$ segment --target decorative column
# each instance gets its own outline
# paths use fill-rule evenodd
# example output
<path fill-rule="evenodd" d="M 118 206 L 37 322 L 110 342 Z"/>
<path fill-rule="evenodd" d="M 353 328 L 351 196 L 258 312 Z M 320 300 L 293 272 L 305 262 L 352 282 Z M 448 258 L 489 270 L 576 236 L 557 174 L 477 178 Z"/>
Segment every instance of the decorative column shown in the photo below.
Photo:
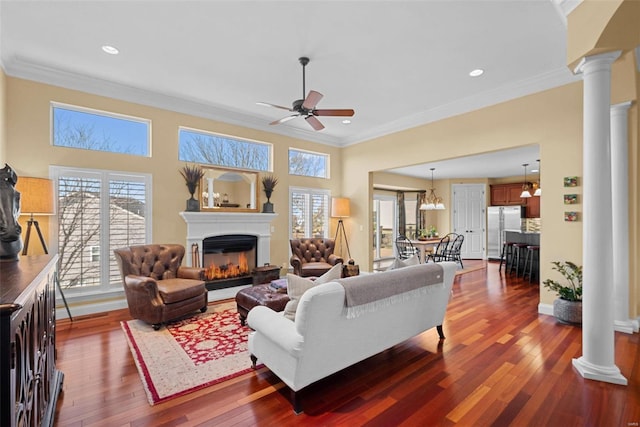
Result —
<path fill-rule="evenodd" d="M 629 333 L 638 332 L 639 328 L 638 320 L 629 318 L 629 273 L 630 263 L 628 250 L 629 246 L 629 206 L 628 193 L 629 189 L 628 156 L 628 111 L 631 105 L 630 101 L 612 106 L 610 110 L 611 126 L 611 161 L 612 183 L 612 233 L 616 240 L 613 246 L 614 317 L 614 330 Z"/>
<path fill-rule="evenodd" d="M 582 73 L 584 85 L 583 92 L 583 199 L 583 296 L 582 357 L 573 360 L 573 365 L 584 378 L 625 385 L 627 381 L 615 364 L 614 354 L 613 265 L 613 250 L 611 198 L 610 108 L 611 88 L 611 64 L 621 55 L 619 51 L 605 53 L 583 58 L 576 69 L 576 73 Z"/>

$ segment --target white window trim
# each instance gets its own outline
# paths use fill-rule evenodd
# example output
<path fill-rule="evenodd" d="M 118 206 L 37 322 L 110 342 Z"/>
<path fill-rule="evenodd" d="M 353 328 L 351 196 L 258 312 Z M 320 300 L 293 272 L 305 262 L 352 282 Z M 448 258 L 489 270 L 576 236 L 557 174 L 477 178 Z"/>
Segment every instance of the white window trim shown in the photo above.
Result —
<path fill-rule="evenodd" d="M 315 178 L 326 179 L 330 179 L 331 163 L 330 165 L 331 158 L 330 154 L 308 150 L 306 150 L 294 147 L 289 147 L 287 153 L 287 170 L 289 175 L 298 176 L 303 176 Z M 326 158 L 326 162 L 325 169 L 326 173 L 324 177 L 318 177 L 314 176 L 304 175 L 291 174 L 289 171 L 290 167 L 289 162 L 289 154 L 291 150 L 309 154 L 321 156 Z"/>
<path fill-rule="evenodd" d="M 299 187 L 289 187 L 289 204 L 290 208 L 289 213 L 289 225 L 288 230 L 289 239 L 293 239 L 292 232 L 292 227 L 293 229 L 291 206 L 293 206 L 293 193 L 296 192 L 303 193 L 311 195 L 316 194 L 327 196 L 327 212 L 325 218 L 325 238 L 329 238 L 330 226 L 330 214 L 331 192 L 330 190 L 313 188 Z M 309 224 L 308 218 L 305 224 Z"/>
<path fill-rule="evenodd" d="M 224 165 L 207 164 L 203 163 L 208 166 L 232 169 L 265 172 L 273 172 L 273 161 L 274 153 L 273 144 L 266 142 L 253 139 L 220 133 L 184 126 L 179 126 L 177 134 L 178 148 L 178 156 L 179 158 L 180 131 L 183 130 L 196 133 L 235 140 L 242 142 L 248 142 L 268 146 L 269 154 L 267 170 L 263 170 L 233 167 Z"/>
<path fill-rule="evenodd" d="M 60 108 L 85 113 L 104 116 L 119 119 L 143 123 L 147 125 L 147 155 L 134 155 L 137 157 L 141 157 L 152 158 L 152 121 L 149 119 L 117 113 L 84 107 L 54 101 L 50 101 L 50 132 L 50 145 L 56 147 L 81 149 L 83 148 L 71 147 L 66 147 L 54 145 L 54 108 Z M 107 152 L 118 154 L 123 154 L 127 155 L 127 153 L 109 151 Z"/>
<path fill-rule="evenodd" d="M 134 173 L 122 171 L 67 167 L 61 166 L 49 166 L 49 177 L 54 183 L 54 214 L 51 221 L 49 233 L 50 237 L 50 253 L 57 253 L 59 244 L 58 235 L 58 180 L 61 175 L 72 174 L 79 177 L 94 178 L 99 175 L 102 180 L 109 177 L 116 178 L 133 178 L 145 183 L 145 235 L 147 244 L 153 241 L 152 232 L 152 175 L 147 173 Z M 100 256 L 101 268 L 101 289 L 91 289 L 83 288 L 65 291 L 66 298 L 73 301 L 91 301 L 93 296 L 103 296 L 111 294 L 123 294 L 123 289 L 113 287 L 107 290 L 108 285 L 103 285 L 109 281 L 109 262 L 110 256 Z M 101 209 L 105 212 L 109 212 L 109 195 L 108 190 L 101 186 Z M 109 233 L 101 233 L 100 247 L 108 247 Z M 67 291 L 73 297 L 66 295 Z"/>

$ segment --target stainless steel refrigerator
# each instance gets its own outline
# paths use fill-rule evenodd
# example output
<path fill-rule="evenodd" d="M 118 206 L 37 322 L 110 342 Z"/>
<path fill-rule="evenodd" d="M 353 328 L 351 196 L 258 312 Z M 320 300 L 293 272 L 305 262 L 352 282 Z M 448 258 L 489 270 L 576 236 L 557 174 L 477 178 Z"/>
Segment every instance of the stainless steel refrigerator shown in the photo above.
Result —
<path fill-rule="evenodd" d="M 499 259 L 504 241 L 505 237 L 505 230 L 521 231 L 521 220 L 524 216 L 524 208 L 521 206 L 490 206 L 487 210 L 487 225 L 488 235 L 487 233 L 488 246 L 487 255 L 488 259 Z"/>

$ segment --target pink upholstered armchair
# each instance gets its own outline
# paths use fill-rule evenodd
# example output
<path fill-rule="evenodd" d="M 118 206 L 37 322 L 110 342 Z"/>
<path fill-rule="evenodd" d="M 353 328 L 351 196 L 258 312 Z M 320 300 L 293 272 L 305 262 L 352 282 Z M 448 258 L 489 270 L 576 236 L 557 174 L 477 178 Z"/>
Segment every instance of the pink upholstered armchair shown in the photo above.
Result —
<path fill-rule="evenodd" d="M 197 310 L 205 312 L 207 308 L 207 292 L 204 280 L 204 269 L 180 266 L 186 250 L 183 246 L 175 244 L 152 244 L 115 249 L 114 253 L 121 272 L 128 305 L 131 316 L 151 324 L 157 331 L 162 324 Z"/>
<path fill-rule="evenodd" d="M 342 258 L 333 254 L 335 243 L 333 239 L 323 238 L 305 238 L 301 239 L 294 239 L 290 240 L 292 255 L 290 262 L 293 268 L 295 274 L 303 277 L 320 276 L 337 264 L 343 262 Z"/>

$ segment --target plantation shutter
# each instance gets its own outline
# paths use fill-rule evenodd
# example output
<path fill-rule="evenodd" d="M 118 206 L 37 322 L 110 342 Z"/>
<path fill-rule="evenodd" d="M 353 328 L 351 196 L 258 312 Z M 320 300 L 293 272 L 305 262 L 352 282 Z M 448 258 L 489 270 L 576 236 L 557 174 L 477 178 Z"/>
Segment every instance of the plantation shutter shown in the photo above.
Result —
<path fill-rule="evenodd" d="M 112 251 L 120 247 L 145 244 L 150 240 L 150 175 L 124 174 L 93 170 L 52 167 L 53 175 L 56 175 L 58 200 L 57 218 L 58 222 L 58 239 L 59 273 L 62 287 L 73 291 L 94 288 L 99 291 L 107 291 L 111 288 L 120 288 L 122 284 L 120 273 Z"/>
<path fill-rule="evenodd" d="M 328 215 L 328 206 L 330 193 L 325 190 L 320 190 L 296 188 L 290 190 L 290 221 L 291 227 L 290 234 L 291 238 L 320 237 L 327 237 L 329 220 Z"/>

